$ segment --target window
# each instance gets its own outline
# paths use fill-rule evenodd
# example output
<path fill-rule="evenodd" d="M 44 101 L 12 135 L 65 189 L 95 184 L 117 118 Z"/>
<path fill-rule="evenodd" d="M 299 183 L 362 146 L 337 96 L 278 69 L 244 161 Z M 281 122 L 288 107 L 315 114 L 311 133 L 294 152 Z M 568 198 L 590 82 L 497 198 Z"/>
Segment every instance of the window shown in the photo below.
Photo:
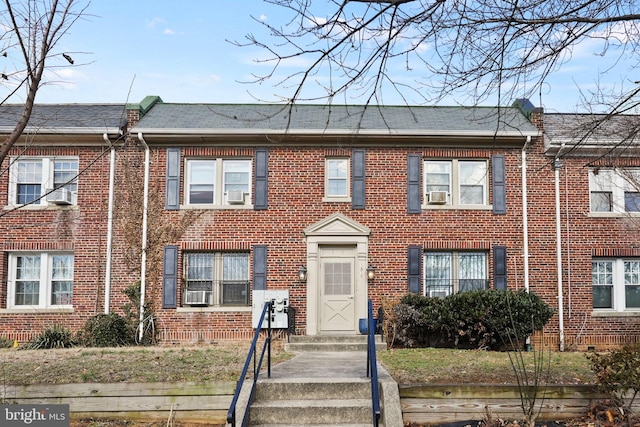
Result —
<path fill-rule="evenodd" d="M 188 159 L 187 164 L 187 177 L 185 201 L 188 205 L 211 205 L 215 206 L 230 205 L 244 205 L 247 200 L 251 200 L 251 160 L 235 159 Z"/>
<path fill-rule="evenodd" d="M 612 212 L 616 213 L 631 212 L 640 212 L 640 170 L 628 169 L 603 170 L 597 169 L 590 170 L 590 208 L 591 212 Z"/>
<path fill-rule="evenodd" d="M 74 256 L 70 254 L 54 253 L 20 253 L 10 255 L 9 266 L 8 308 L 53 308 L 68 307 L 72 306 Z"/>
<path fill-rule="evenodd" d="M 350 185 L 349 176 L 350 178 L 349 162 L 349 158 L 328 158 L 325 163 L 325 196 L 329 199 L 348 199 L 350 196 L 349 191 Z"/>
<path fill-rule="evenodd" d="M 488 287 L 487 264 L 487 255 L 483 252 L 425 252 L 425 295 L 435 297 L 443 297 L 456 292 L 485 289 Z"/>
<path fill-rule="evenodd" d="M 603 259 L 592 261 L 592 285 L 593 309 L 606 309 L 619 311 L 630 310 L 640 310 L 640 259 Z"/>
<path fill-rule="evenodd" d="M 183 305 L 195 305 L 236 306 L 249 304 L 249 253 L 217 253 L 203 252 L 201 253 L 185 253 L 185 265 L 186 287 Z"/>
<path fill-rule="evenodd" d="M 11 167 L 9 194 L 9 200 L 11 205 L 20 205 L 31 204 L 35 205 L 56 204 L 73 204 L 77 190 L 78 159 L 74 158 L 20 158 L 14 160 Z M 55 189 L 64 189 L 65 191 L 55 191 L 45 198 L 43 196 Z"/>
<path fill-rule="evenodd" d="M 428 205 L 453 205 L 457 206 L 470 205 L 486 205 L 488 200 L 487 191 L 488 185 L 487 162 L 483 160 L 424 160 L 424 186 L 425 192 L 424 199 Z"/>

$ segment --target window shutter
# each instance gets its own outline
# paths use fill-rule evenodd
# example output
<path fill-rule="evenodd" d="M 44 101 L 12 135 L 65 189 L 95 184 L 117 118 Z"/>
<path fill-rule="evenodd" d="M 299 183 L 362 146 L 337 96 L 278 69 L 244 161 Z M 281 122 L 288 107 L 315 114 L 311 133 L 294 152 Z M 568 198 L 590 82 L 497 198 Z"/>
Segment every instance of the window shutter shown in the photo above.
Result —
<path fill-rule="evenodd" d="M 178 247 L 175 245 L 168 245 L 164 247 L 163 262 L 163 308 L 177 308 L 177 283 L 178 261 Z"/>
<path fill-rule="evenodd" d="M 420 162 L 421 156 L 417 154 L 408 154 L 408 178 L 407 207 L 407 213 L 421 213 L 421 195 Z"/>
<path fill-rule="evenodd" d="M 170 210 L 178 210 L 180 206 L 180 159 L 181 153 L 180 148 L 167 148 L 166 155 L 166 194 L 165 209 Z"/>
<path fill-rule="evenodd" d="M 493 246 L 494 268 L 494 289 L 507 289 L 507 250 L 506 246 Z"/>
<path fill-rule="evenodd" d="M 493 155 L 492 157 L 493 203 L 493 214 L 506 214 L 506 188 L 505 165 L 505 159 L 504 155 Z"/>
<path fill-rule="evenodd" d="M 264 210 L 268 208 L 268 149 L 264 148 L 260 148 L 255 150 L 254 156 L 255 154 L 254 189 L 254 210 Z"/>
<path fill-rule="evenodd" d="M 266 290 L 267 288 L 266 280 L 267 270 L 267 245 L 253 245 L 253 290 Z"/>
<path fill-rule="evenodd" d="M 408 291 L 414 293 L 420 293 L 421 287 L 421 267 L 423 252 L 422 246 L 409 246 L 408 251 Z"/>
<path fill-rule="evenodd" d="M 366 153 L 365 149 L 353 149 L 352 154 L 352 209 L 365 209 L 365 177 L 366 173 L 365 166 Z"/>

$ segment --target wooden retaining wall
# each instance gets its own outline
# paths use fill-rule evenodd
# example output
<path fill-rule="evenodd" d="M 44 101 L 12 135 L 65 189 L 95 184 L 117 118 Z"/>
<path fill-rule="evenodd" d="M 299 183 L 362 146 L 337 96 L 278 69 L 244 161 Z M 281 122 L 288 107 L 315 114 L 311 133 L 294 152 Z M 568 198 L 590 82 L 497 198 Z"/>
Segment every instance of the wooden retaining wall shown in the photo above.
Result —
<path fill-rule="evenodd" d="M 69 404 L 70 415 L 73 419 L 88 418 L 99 418 L 139 420 L 168 420 L 171 415 L 176 420 L 195 423 L 225 424 L 227 414 L 236 386 L 236 382 L 218 382 L 214 383 L 114 383 L 104 384 L 92 383 L 56 385 L 0 386 L 0 401 L 19 404 Z"/>
<path fill-rule="evenodd" d="M 404 421 L 427 425 L 432 424 L 470 420 L 482 420 L 485 413 L 485 408 L 489 407 L 494 417 L 506 420 L 521 420 L 523 415 L 518 387 L 514 385 L 400 385 L 399 390 Z M 539 420 L 565 420 L 587 415 L 589 406 L 592 402 L 604 400 L 606 396 L 596 391 L 593 385 L 575 385 L 565 386 L 556 385 L 548 386 L 539 392 L 545 399 L 536 403 L 542 405 Z M 640 402 L 633 407 L 640 411 Z"/>

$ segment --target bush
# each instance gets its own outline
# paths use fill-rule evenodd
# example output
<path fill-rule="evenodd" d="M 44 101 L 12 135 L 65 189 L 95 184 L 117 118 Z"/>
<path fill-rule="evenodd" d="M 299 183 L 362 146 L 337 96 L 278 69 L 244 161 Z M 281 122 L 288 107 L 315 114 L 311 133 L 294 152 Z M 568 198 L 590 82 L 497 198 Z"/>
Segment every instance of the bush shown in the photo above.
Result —
<path fill-rule="evenodd" d="M 406 295 L 394 309 L 397 316 L 396 338 L 402 345 L 410 347 L 441 347 L 502 349 L 512 347 L 537 330 L 541 330 L 553 314 L 553 309 L 541 300 L 537 295 L 523 291 L 495 290 L 482 290 L 457 293 L 441 299 L 412 294 Z"/>
<path fill-rule="evenodd" d="M 13 347 L 13 345 L 14 341 L 8 338 L 0 336 L 0 348 L 9 348 Z"/>
<path fill-rule="evenodd" d="M 640 344 L 624 346 L 620 349 L 601 354 L 594 353 L 587 355 L 592 370 L 596 376 L 596 381 L 599 389 L 610 396 L 618 406 L 624 406 L 625 401 L 627 409 L 630 409 L 636 396 L 640 390 Z M 633 392 L 630 398 L 626 401 L 626 396 L 629 389 Z"/>
<path fill-rule="evenodd" d="M 127 320 L 115 312 L 110 314 L 100 314 L 90 318 L 86 323 L 82 335 L 82 342 L 85 346 L 92 347 L 113 347 L 130 345 L 134 343 L 134 335 L 135 331 Z"/>
<path fill-rule="evenodd" d="M 58 325 L 54 325 L 49 327 L 36 337 L 29 342 L 26 347 L 28 349 L 45 349 L 68 348 L 75 346 L 76 343 L 71 332 L 62 326 Z"/>

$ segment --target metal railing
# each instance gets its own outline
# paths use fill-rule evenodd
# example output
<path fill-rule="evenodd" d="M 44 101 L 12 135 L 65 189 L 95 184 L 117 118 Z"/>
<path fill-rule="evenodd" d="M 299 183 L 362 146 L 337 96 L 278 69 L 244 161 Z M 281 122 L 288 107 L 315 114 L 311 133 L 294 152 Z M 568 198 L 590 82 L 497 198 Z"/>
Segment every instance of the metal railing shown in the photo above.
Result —
<path fill-rule="evenodd" d="M 254 397 L 256 385 L 266 350 L 267 354 L 267 376 L 271 378 L 271 321 L 272 301 L 266 301 L 259 322 L 240 377 L 227 415 L 227 421 L 232 427 L 236 427 L 236 408 L 239 396 L 251 362 L 253 359 L 253 382 L 246 408 L 242 417 L 241 426 L 243 427 L 247 425 L 249 410 Z M 267 334 L 260 356 L 259 360 L 256 360 L 256 352 L 257 342 L 266 316 L 267 320 Z"/>
<path fill-rule="evenodd" d="M 376 322 L 373 316 L 372 301 L 369 299 L 368 304 L 367 353 L 367 377 L 371 377 L 371 389 L 372 411 L 372 423 L 374 427 L 378 427 L 381 413 L 380 406 L 379 388 L 376 353 L 375 332 L 376 326 Z"/>

